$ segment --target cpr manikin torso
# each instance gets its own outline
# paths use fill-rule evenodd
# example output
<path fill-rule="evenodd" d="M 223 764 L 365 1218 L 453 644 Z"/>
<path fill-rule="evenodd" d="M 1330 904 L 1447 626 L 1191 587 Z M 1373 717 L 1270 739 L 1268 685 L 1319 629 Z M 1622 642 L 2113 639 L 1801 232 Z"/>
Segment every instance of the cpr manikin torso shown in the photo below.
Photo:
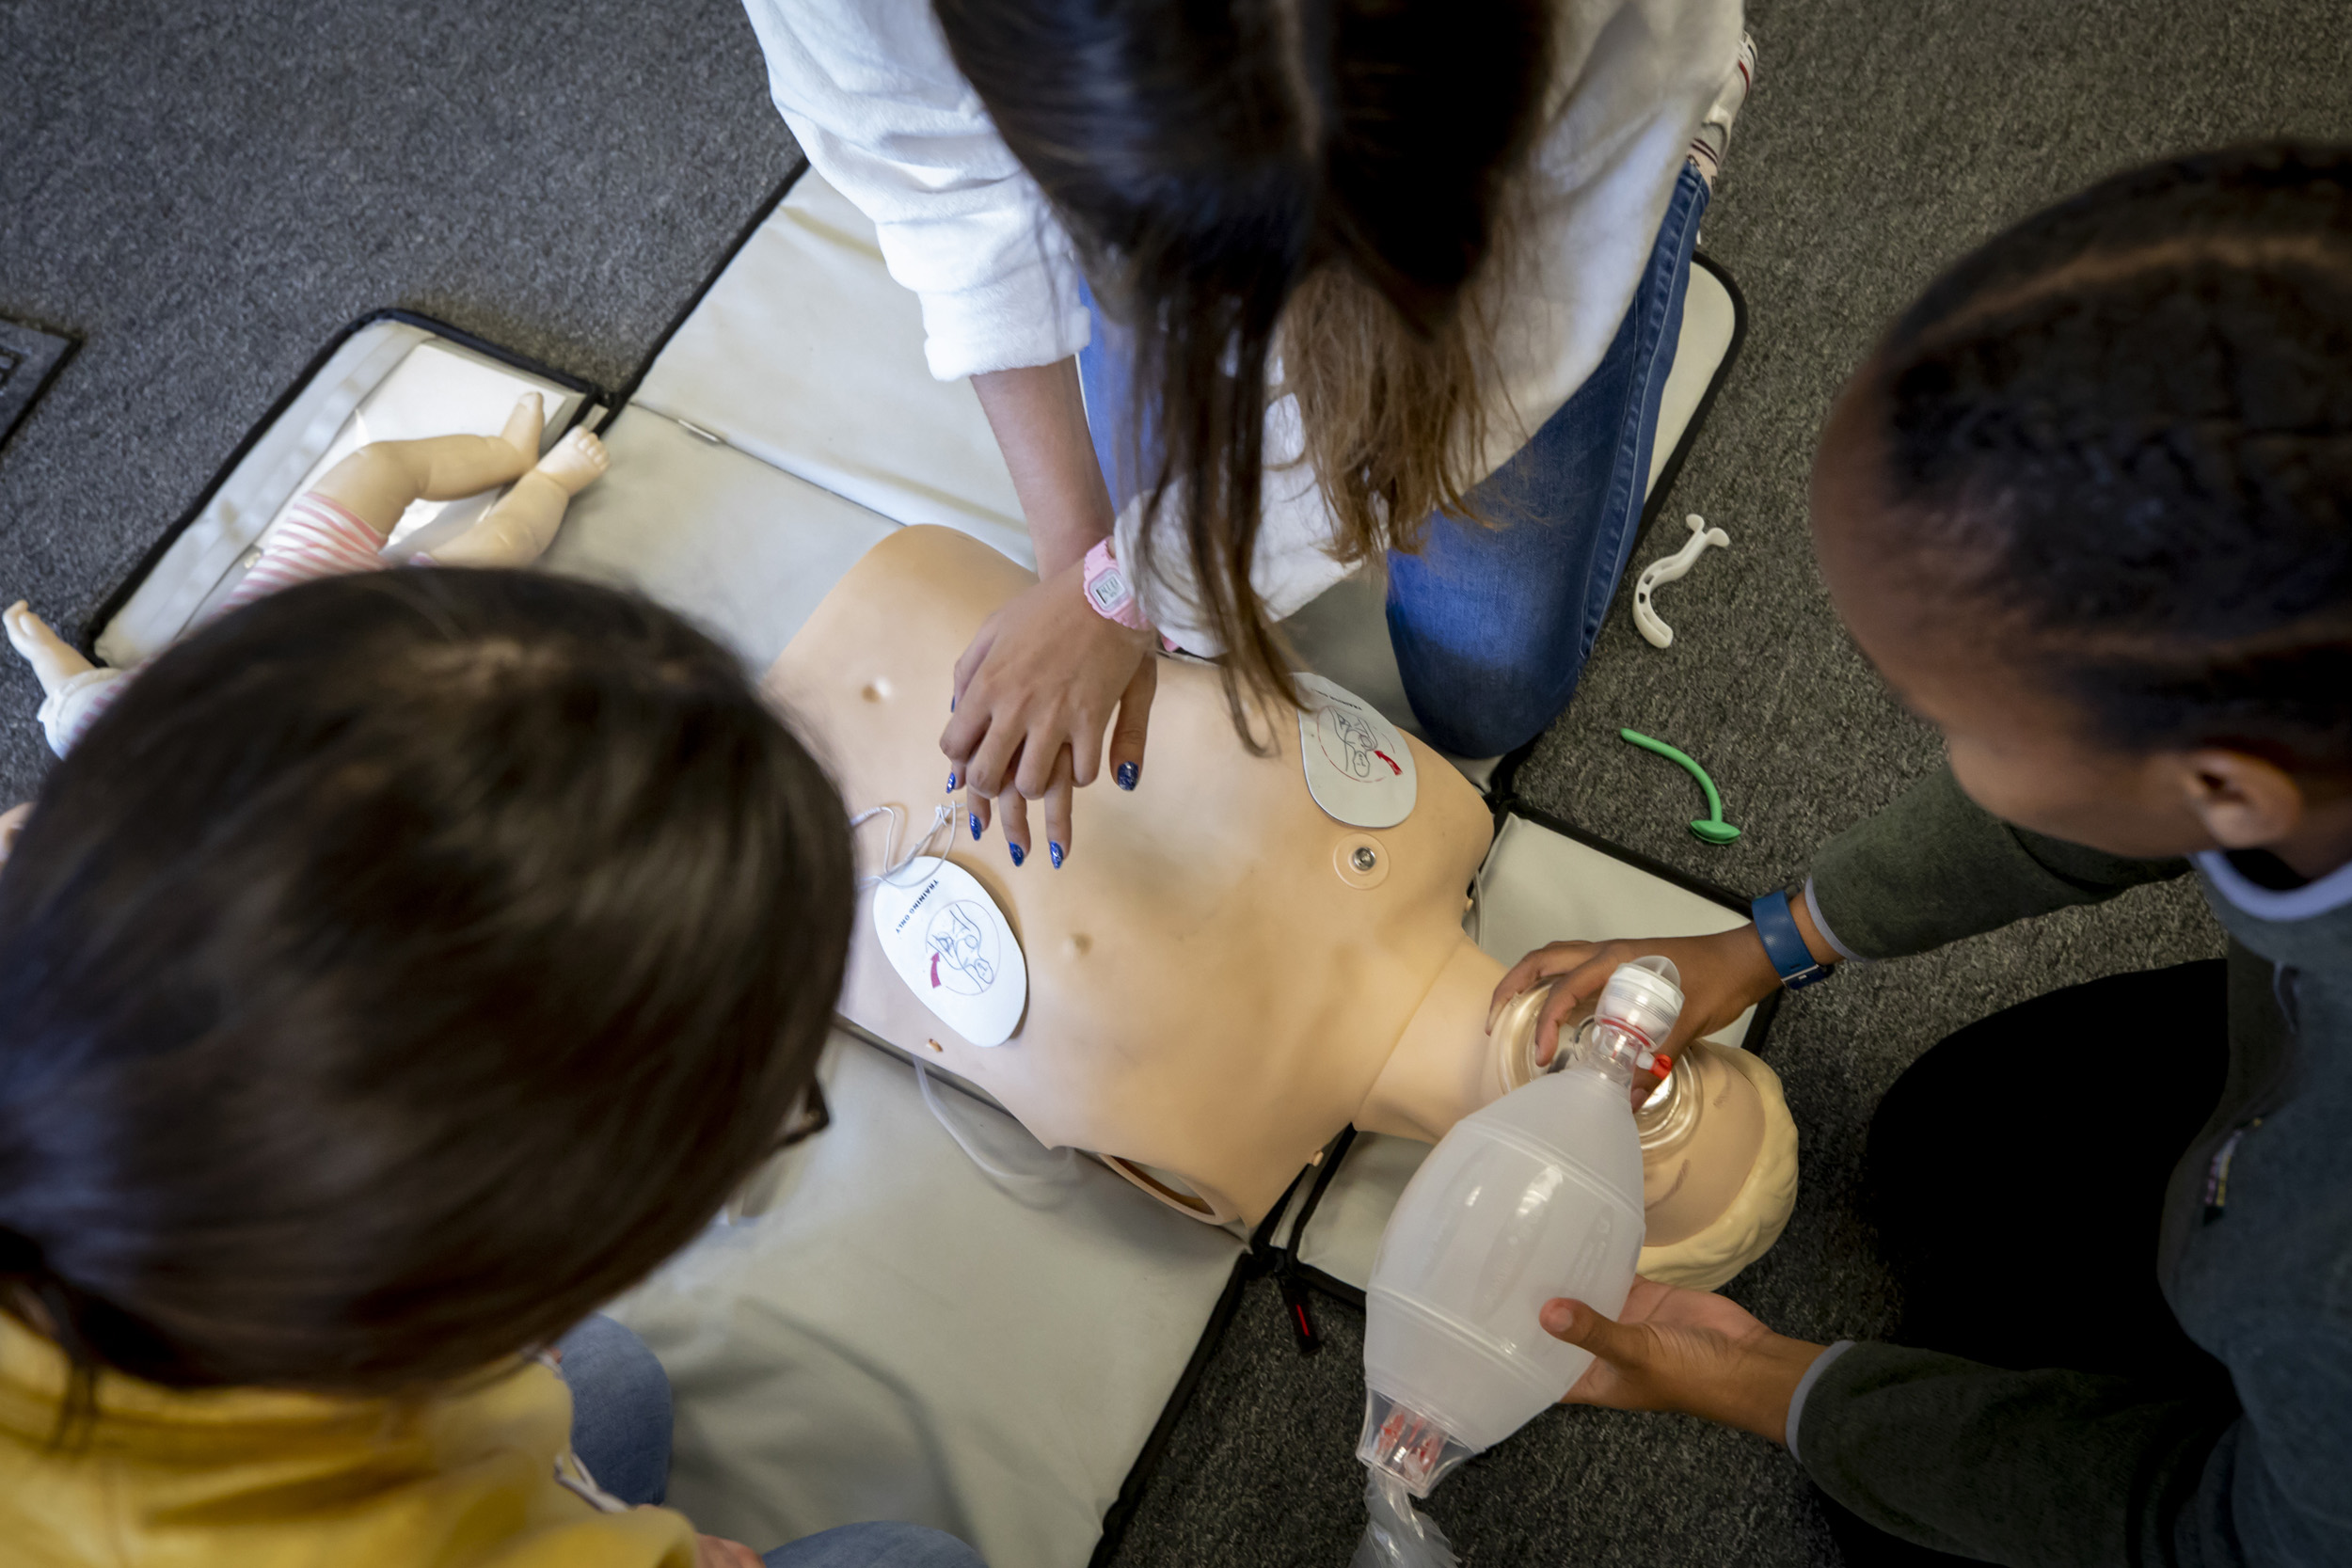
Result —
<path fill-rule="evenodd" d="M 884 958 L 865 895 L 841 1009 L 859 1026 L 985 1089 L 1045 1144 L 1097 1151 L 1167 1199 L 1206 1218 L 1255 1220 L 1343 1126 L 1431 1140 L 1512 1085 L 1515 1021 L 1486 1030 L 1489 996 L 1503 969 L 1462 931 L 1465 896 L 1490 843 L 1490 815 L 1475 790 L 1438 754 L 1413 742 L 1418 797 L 1404 821 L 1372 831 L 1334 821 L 1310 798 L 1290 718 L 1271 725 L 1272 755 L 1251 756 L 1233 731 L 1216 671 L 1186 660 L 1163 661 L 1147 765 L 1133 793 L 1104 784 L 1077 791 L 1068 863 L 1012 865 L 999 832 L 974 843 L 961 815 L 929 847 L 973 875 L 1009 921 L 1026 963 L 1027 1010 L 1009 1040 L 983 1049 L 944 1023 Z M 956 660 L 989 614 L 1034 578 L 994 550 L 952 531 L 911 527 L 877 546 L 831 593 L 771 671 L 767 683 L 834 772 L 851 809 L 898 808 L 899 856 L 949 801 L 939 744 Z M 1721 1254 L 1724 1227 L 1748 1238 L 1724 1277 L 1775 1240 L 1793 1196 L 1793 1137 L 1769 1069 L 1726 1051 L 1691 1075 L 1705 1114 L 1659 1160 L 1666 1212 L 1652 1220 L 1655 1239 Z M 883 871 L 891 835 L 874 822 L 860 831 L 861 871 Z"/>

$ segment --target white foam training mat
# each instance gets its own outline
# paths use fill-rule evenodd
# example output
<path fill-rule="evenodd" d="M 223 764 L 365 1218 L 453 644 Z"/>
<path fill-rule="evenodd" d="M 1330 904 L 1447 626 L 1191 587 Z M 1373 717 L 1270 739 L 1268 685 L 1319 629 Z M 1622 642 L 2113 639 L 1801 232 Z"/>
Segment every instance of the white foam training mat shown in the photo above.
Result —
<path fill-rule="evenodd" d="M 898 523 L 958 527 L 1033 568 L 1034 557 L 1011 482 L 971 383 L 934 381 L 925 363 L 919 302 L 885 270 L 872 224 L 812 170 L 802 177 L 739 252 L 663 348 L 632 397 L 631 405 L 691 422 L 749 455 Z"/>
<path fill-rule="evenodd" d="M 612 463 L 603 478 L 574 499 L 543 562 L 547 569 L 640 590 L 682 612 L 735 648 L 754 673 L 765 672 L 837 580 L 875 544 L 897 529 L 891 520 L 733 448 L 714 443 L 667 417 L 633 404 L 603 433 Z"/>
<path fill-rule="evenodd" d="M 1163 1209 L 1096 1162 L 1046 1149 L 1005 1114 L 935 1085 L 936 1117 L 908 1064 L 844 1035 L 830 1048 L 823 1077 L 833 1122 L 755 1182 L 738 1223 L 720 1226 L 612 1310 L 652 1346 L 674 1383 L 677 1433 L 669 1499 L 706 1530 L 766 1547 L 843 1523 L 890 1517 L 944 1528 L 975 1544 L 996 1568 L 1073 1568 L 1089 1560 L 1108 1509 L 1175 1386 L 1243 1248 L 1232 1235 Z M 985 1174 L 940 1120 L 943 1116 L 997 1167 L 1023 1173 L 1009 1181 Z"/>

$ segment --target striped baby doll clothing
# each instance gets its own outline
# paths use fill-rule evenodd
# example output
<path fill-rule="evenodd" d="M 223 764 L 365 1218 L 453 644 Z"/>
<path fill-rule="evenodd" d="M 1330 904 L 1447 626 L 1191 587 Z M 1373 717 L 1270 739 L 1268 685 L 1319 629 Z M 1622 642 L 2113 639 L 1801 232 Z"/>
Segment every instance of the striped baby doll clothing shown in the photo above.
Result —
<path fill-rule="evenodd" d="M 385 569 L 393 563 L 381 554 L 386 539 L 323 492 L 311 491 L 299 496 L 264 539 L 262 554 L 230 595 L 204 621 L 213 620 L 297 583 L 326 578 Z M 103 713 L 110 708 L 136 670 L 101 667 L 72 676 L 43 702 L 37 715 L 53 752 L 65 756 Z"/>

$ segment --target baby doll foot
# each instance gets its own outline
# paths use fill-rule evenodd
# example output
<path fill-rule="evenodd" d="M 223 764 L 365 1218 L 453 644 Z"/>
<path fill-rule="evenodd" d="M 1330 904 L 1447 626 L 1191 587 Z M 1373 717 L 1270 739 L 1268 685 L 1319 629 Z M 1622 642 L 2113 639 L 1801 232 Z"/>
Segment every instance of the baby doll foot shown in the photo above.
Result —
<path fill-rule="evenodd" d="M 88 660 L 60 638 L 29 609 L 27 602 L 20 600 L 1 615 L 9 642 L 30 666 L 46 693 L 53 694 L 66 680 L 94 668 Z"/>
<path fill-rule="evenodd" d="M 537 459 L 544 427 L 544 402 L 541 393 L 532 391 L 519 398 L 501 433 L 500 439 L 515 448 L 519 459 L 518 468 L 528 469 Z"/>
<path fill-rule="evenodd" d="M 558 484 L 567 496 L 576 494 L 604 473 L 609 466 L 609 454 L 599 439 L 585 429 L 575 429 L 563 437 L 537 464 L 536 471 Z"/>
<path fill-rule="evenodd" d="M 431 560 L 449 566 L 512 567 L 526 565 L 538 557 L 554 537 L 570 497 L 592 483 L 608 467 L 609 458 L 602 442 L 584 430 L 574 430 L 557 442 L 554 448 L 469 531 L 449 545 L 434 550 Z"/>

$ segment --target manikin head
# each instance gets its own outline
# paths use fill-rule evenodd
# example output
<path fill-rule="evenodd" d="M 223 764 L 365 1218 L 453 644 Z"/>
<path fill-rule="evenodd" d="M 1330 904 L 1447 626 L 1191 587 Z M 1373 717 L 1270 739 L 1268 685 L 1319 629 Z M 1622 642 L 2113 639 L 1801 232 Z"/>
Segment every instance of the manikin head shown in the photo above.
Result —
<path fill-rule="evenodd" d="M 834 789 L 721 646 L 646 601 L 534 572 L 381 572 L 298 585 L 226 617 L 162 654 L 53 772 L 0 879 L 0 1306 L 60 1344 L 79 1369 L 84 1414 L 99 1367 L 175 1387 L 255 1386 L 355 1395 L 422 1392 L 557 1337 L 694 1236 L 805 1103 L 845 960 L 852 887 L 845 818 Z"/>
<path fill-rule="evenodd" d="M 2259 146 L 2163 164 L 2120 175 L 2011 229 L 1951 269 L 1895 325 L 1836 406 L 1814 471 L 1812 512 L 1817 550 L 1835 603 L 1859 645 L 1907 705 L 1942 731 L 1956 780 L 1985 809 L 2022 827 L 2121 855 L 2154 858 L 2209 849 L 2266 850 L 2306 879 L 2352 859 L 2352 150 Z"/>

